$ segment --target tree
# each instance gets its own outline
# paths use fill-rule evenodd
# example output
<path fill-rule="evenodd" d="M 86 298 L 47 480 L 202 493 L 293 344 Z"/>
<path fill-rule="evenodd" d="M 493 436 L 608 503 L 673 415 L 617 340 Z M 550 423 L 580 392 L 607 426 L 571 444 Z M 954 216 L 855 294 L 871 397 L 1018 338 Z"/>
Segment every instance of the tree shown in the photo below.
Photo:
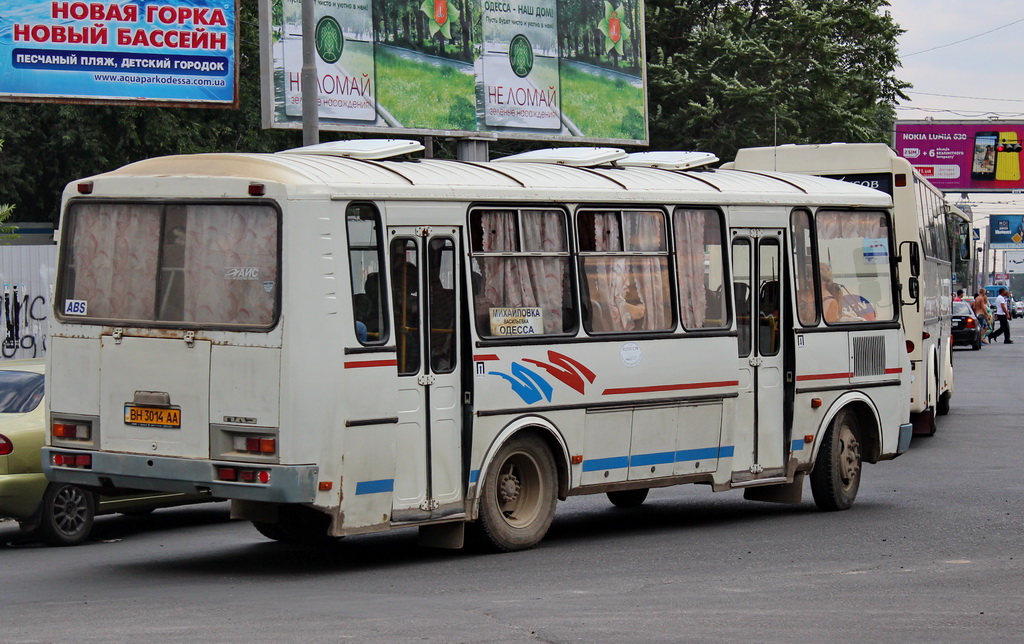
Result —
<path fill-rule="evenodd" d="M 654 148 L 707 150 L 730 159 L 739 147 L 792 143 L 889 141 L 895 104 L 909 85 L 893 76 L 898 63 L 897 37 L 902 31 L 885 10 L 887 0 L 648 0 L 646 4 L 649 103 L 651 110 L 651 141 Z"/>

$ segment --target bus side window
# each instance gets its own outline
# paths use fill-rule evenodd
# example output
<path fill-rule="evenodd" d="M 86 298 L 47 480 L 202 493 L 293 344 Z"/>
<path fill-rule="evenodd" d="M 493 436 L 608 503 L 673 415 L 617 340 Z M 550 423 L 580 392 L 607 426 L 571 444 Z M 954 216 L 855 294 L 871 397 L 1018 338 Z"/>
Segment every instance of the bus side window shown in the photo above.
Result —
<path fill-rule="evenodd" d="M 684 328 L 689 329 L 723 328 L 728 326 L 727 292 L 724 285 L 724 261 L 725 255 L 722 242 L 722 216 L 718 211 L 709 209 L 677 208 L 673 214 L 673 234 L 676 258 L 676 275 L 681 320 Z"/>
<path fill-rule="evenodd" d="M 385 284 L 380 279 L 380 268 L 383 263 L 383 246 L 380 218 L 375 208 L 368 204 L 349 204 L 346 213 L 346 220 L 351 278 L 352 306 L 356 339 L 363 344 L 382 344 L 388 340 L 388 329 L 385 307 L 381 307 Z"/>

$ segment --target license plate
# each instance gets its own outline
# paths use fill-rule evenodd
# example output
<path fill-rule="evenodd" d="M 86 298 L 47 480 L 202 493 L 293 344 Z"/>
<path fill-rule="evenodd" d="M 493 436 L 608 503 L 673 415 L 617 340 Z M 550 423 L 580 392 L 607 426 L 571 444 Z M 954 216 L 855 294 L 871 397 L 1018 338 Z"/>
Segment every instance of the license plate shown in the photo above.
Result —
<path fill-rule="evenodd" d="M 150 427 L 181 428 L 181 413 L 180 409 L 161 408 L 130 405 L 124 405 L 124 422 L 129 425 Z"/>

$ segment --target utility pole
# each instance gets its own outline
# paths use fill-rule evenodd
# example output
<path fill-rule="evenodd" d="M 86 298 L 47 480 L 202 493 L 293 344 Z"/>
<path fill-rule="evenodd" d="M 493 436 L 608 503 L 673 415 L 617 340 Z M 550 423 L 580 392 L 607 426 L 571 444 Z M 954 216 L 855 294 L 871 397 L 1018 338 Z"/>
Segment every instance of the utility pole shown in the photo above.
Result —
<path fill-rule="evenodd" d="M 315 31 L 316 27 L 314 7 L 314 0 L 302 0 L 302 40 L 303 62 L 301 70 L 301 83 L 303 138 L 303 146 L 319 144 L 319 126 L 318 93 L 316 65 Z"/>

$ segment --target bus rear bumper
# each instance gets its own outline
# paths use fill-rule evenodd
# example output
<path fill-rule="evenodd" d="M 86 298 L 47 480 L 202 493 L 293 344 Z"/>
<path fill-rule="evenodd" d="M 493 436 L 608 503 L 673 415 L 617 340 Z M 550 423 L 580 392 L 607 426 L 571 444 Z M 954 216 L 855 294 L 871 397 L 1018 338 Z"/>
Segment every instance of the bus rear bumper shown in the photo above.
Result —
<path fill-rule="evenodd" d="M 43 470 L 48 480 L 101 489 L 116 488 L 191 493 L 208 493 L 214 497 L 278 503 L 310 503 L 314 501 L 317 487 L 318 467 L 313 465 L 275 465 L 218 461 L 102 452 L 44 447 L 42 451 Z M 89 455 L 91 465 L 72 467 L 53 465 L 54 453 L 64 454 Z M 267 472 L 267 483 L 260 482 L 257 475 L 253 481 L 223 480 L 223 471 L 234 469 L 239 479 L 241 471 Z"/>

